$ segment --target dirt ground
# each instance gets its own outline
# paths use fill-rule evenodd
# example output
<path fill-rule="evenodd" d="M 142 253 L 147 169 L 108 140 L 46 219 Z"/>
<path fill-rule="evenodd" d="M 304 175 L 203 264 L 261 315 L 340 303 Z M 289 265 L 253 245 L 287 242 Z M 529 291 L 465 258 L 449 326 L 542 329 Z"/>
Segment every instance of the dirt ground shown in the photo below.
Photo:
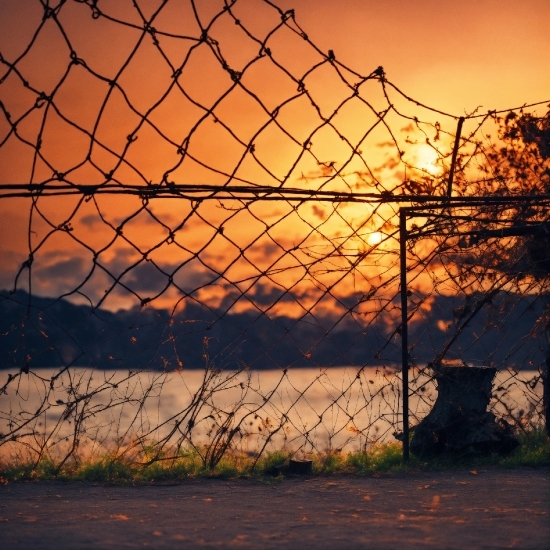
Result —
<path fill-rule="evenodd" d="M 72 482 L 19 482 L 0 487 L 0 545 L 1 549 L 100 548 L 296 548 L 305 549 L 338 548 L 347 549 L 444 548 L 448 549 L 497 548 L 548 549 L 550 539 L 550 469 L 527 469 L 423 473 L 384 477 L 320 477 L 262 481 L 241 479 L 231 480 L 193 480 L 171 485 L 121 486 Z"/>

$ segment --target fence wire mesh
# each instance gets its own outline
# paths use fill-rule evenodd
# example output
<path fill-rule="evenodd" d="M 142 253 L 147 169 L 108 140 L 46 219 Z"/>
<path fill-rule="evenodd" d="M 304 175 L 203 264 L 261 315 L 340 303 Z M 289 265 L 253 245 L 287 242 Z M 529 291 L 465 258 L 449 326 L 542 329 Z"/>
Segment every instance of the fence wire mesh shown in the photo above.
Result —
<path fill-rule="evenodd" d="M 411 265 L 407 273 L 408 331 L 413 344 L 409 348 L 408 362 L 414 373 L 413 383 L 417 409 L 412 411 L 413 424 L 417 424 L 434 407 L 433 395 L 424 396 L 428 384 L 436 381 L 438 368 L 444 366 L 493 367 L 498 371 L 494 382 L 490 410 L 520 429 L 525 430 L 544 424 L 543 384 L 547 371 L 548 291 L 547 287 L 548 237 L 548 199 L 523 197 L 516 198 L 491 197 L 492 201 L 465 198 L 453 205 L 443 203 L 435 207 L 414 207 L 405 209 L 406 219 L 412 222 L 405 235 Z M 422 220 L 420 227 L 413 222 Z"/>
<path fill-rule="evenodd" d="M 546 362 L 549 156 L 548 115 L 537 116 L 536 106 L 456 117 L 407 97 L 378 66 L 365 76 L 340 62 L 334 52 L 317 47 L 289 12 L 266 0 L 123 2 L 77 0 L 37 3 L 25 9 L 1 7 L 17 26 L 17 37 L 0 37 L 0 208 L 2 215 L 0 322 L 0 442 L 6 456 L 55 457 L 59 464 L 109 450 L 149 460 L 195 448 L 206 466 L 215 466 L 229 450 L 259 458 L 266 451 L 283 448 L 296 452 L 361 449 L 402 432 L 401 383 L 401 310 L 399 300 L 399 206 L 424 205 L 409 229 L 408 272 L 410 285 L 411 409 L 416 423 L 428 412 L 436 392 L 427 364 L 444 361 L 498 366 L 492 408 L 519 428 L 540 425 L 543 408 L 541 378 Z M 538 193 L 538 203 L 520 206 L 479 203 L 432 209 L 468 196 L 514 196 Z M 517 231 L 518 222 L 535 232 Z"/>

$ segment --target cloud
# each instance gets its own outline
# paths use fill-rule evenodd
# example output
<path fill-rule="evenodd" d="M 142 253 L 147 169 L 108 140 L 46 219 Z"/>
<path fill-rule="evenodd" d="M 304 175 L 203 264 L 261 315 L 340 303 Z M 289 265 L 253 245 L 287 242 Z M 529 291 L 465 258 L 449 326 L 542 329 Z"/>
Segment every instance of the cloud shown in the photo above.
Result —
<path fill-rule="evenodd" d="M 15 277 L 26 257 L 23 253 L 19 253 L 5 250 L 0 250 L 0 289 L 9 289 L 13 288 Z"/>
<path fill-rule="evenodd" d="M 67 259 L 45 267 L 39 267 L 36 271 L 37 276 L 46 280 L 70 280 L 76 282 L 80 281 L 85 271 L 84 266 L 84 259 L 77 257 L 72 257 L 74 258 Z"/>
<path fill-rule="evenodd" d="M 255 290 L 250 296 L 254 303 L 261 306 L 268 306 L 277 302 L 295 302 L 295 298 L 289 293 L 282 288 L 260 283 L 255 286 Z"/>
<path fill-rule="evenodd" d="M 314 216 L 323 221 L 327 218 L 327 217 L 326 213 L 324 209 L 314 204 L 312 208 Z"/>
<path fill-rule="evenodd" d="M 32 266 L 32 287 L 34 295 L 57 296 L 73 293 L 78 288 L 95 303 L 105 295 L 105 291 L 111 287 L 115 279 L 120 278 L 120 282 L 141 297 L 156 296 L 168 286 L 172 275 L 175 284 L 180 290 L 172 287 L 176 295 L 181 292 L 190 293 L 204 286 L 217 281 L 218 275 L 204 266 L 196 259 L 184 264 L 166 262 L 159 263 L 143 260 L 135 266 L 138 257 L 133 251 L 121 249 L 109 260 L 103 260 L 100 256 L 95 267 L 91 256 L 83 253 L 69 257 L 66 252 L 52 251 L 37 257 Z M 0 250 L 0 288 L 8 290 L 13 288 L 16 275 L 26 257 L 22 254 Z M 25 273 L 18 281 L 18 288 L 27 289 L 27 277 Z M 118 284 L 113 294 L 127 294 Z M 116 308 L 116 300 L 109 305 Z"/>
<path fill-rule="evenodd" d="M 45 265 L 41 265 L 37 262 L 33 263 L 32 272 L 33 293 L 51 296 L 57 296 L 73 292 L 78 287 L 83 283 L 92 270 L 92 266 L 83 257 L 76 257 L 62 259 L 52 264 Z"/>
<path fill-rule="evenodd" d="M 169 276 L 153 263 L 145 261 L 131 269 L 129 273 L 122 278 L 122 282 L 133 290 L 138 293 L 147 292 L 156 294 L 165 288 L 169 282 Z M 165 268 L 171 266 L 164 266 Z"/>
<path fill-rule="evenodd" d="M 262 242 L 256 243 L 249 247 L 246 252 L 246 257 L 253 260 L 260 258 L 265 260 L 269 259 L 273 262 L 284 253 L 284 244 L 281 239 L 278 244 L 271 242 L 264 238 Z"/>
<path fill-rule="evenodd" d="M 104 224 L 104 223 L 99 216 L 94 214 L 84 216 L 80 219 L 80 223 L 88 227 L 91 227 L 97 224 L 105 225 Z"/>

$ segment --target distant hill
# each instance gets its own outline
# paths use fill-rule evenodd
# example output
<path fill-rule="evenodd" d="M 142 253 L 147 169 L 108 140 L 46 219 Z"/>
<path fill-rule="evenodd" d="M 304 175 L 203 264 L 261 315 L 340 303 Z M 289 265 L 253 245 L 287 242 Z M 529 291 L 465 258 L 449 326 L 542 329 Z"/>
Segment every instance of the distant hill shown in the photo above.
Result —
<path fill-rule="evenodd" d="M 102 369 L 138 369 L 173 370 L 179 368 L 203 368 L 206 348 L 210 360 L 219 368 L 231 369 L 245 366 L 251 369 L 374 365 L 400 362 L 400 337 L 394 333 L 397 326 L 384 316 L 366 328 L 349 315 L 339 322 L 333 317 L 307 316 L 300 320 L 282 316 L 270 318 L 258 312 L 224 314 L 190 302 L 182 313 L 171 318 L 168 311 L 148 307 L 113 312 L 74 304 L 67 300 L 33 296 L 28 310 L 29 296 L 21 290 L 12 295 L 0 290 L 0 369 L 54 367 L 63 365 L 86 366 Z M 544 309 L 541 297 L 522 297 L 501 293 L 477 315 L 462 332 L 445 357 L 477 364 L 493 363 L 500 367 L 536 368 L 545 360 L 546 344 L 536 324 Z M 467 299 L 438 296 L 432 299 L 430 311 L 417 316 L 410 325 L 411 361 L 422 364 L 432 360 L 482 296 L 474 295 Z"/>

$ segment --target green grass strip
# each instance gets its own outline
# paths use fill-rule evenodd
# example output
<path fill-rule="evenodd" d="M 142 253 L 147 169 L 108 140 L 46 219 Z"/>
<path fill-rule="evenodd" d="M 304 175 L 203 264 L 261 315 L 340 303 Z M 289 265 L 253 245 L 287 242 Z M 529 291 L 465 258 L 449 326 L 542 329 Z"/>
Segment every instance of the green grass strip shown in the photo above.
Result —
<path fill-rule="evenodd" d="M 129 460 L 123 456 L 105 455 L 99 458 L 71 463 L 67 462 L 61 467 L 52 459 L 44 457 L 37 463 L 16 461 L 0 463 L 0 482 L 6 483 L 19 480 L 54 480 L 123 483 L 166 481 L 178 481 L 191 478 L 212 477 L 232 478 L 239 477 L 249 477 L 264 478 L 271 475 L 273 468 L 289 461 L 291 453 L 283 451 L 268 453 L 255 464 L 253 459 L 247 456 L 227 453 L 213 469 L 206 468 L 196 450 L 181 451 L 176 457 L 167 458 L 160 456 L 151 462 L 150 449 L 146 449 L 137 459 Z M 513 453 L 505 457 L 499 455 L 458 457 L 445 457 L 423 461 L 413 456 L 408 464 L 403 464 L 401 443 L 389 443 L 374 445 L 366 452 L 329 452 L 309 455 L 313 462 L 313 475 L 374 475 L 386 473 L 426 470 L 447 470 L 493 466 L 508 468 L 524 466 L 538 467 L 550 465 L 550 440 L 543 429 L 517 436 L 521 444 Z"/>

